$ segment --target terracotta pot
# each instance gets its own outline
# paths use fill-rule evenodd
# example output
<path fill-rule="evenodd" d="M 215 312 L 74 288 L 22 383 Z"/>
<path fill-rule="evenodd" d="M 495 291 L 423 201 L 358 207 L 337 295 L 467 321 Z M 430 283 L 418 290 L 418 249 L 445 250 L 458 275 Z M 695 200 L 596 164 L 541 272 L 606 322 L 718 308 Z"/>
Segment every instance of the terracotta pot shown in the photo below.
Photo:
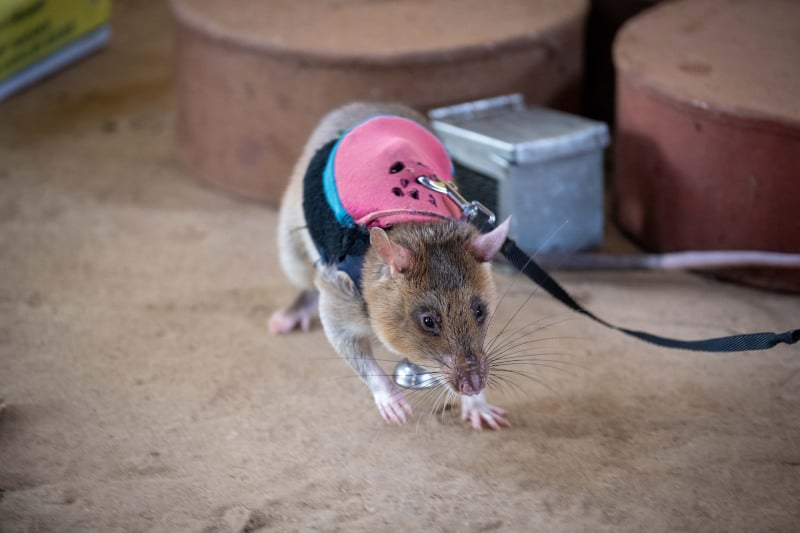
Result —
<path fill-rule="evenodd" d="M 800 52 L 800 3 L 780 0 L 695 0 L 663 4 L 631 20 L 618 35 L 615 46 L 615 62 L 618 73 L 614 192 L 616 218 L 621 227 L 645 247 L 657 251 L 741 249 L 800 253 L 800 217 L 797 200 L 800 196 L 800 70 L 795 68 Z M 717 276 L 774 289 L 800 291 L 800 271 L 773 269 L 739 269 L 716 271 Z"/>
<path fill-rule="evenodd" d="M 213 0 L 171 0 L 177 26 L 177 141 L 186 163 L 196 176 L 230 191 L 276 204 L 309 132 L 324 113 L 345 102 L 358 99 L 403 101 L 421 110 L 504 93 L 522 92 L 530 103 L 546 104 L 569 110 L 578 109 L 582 67 L 583 25 L 588 6 L 587 0 L 485 2 L 478 0 L 440 0 L 429 2 L 312 2 L 241 0 L 235 6 Z"/>

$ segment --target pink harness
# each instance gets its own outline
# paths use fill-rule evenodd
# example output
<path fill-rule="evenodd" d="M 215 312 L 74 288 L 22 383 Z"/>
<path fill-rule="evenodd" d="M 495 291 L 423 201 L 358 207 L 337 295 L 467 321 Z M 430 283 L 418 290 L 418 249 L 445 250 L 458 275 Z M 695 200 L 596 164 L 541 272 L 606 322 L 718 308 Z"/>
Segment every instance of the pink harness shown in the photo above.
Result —
<path fill-rule="evenodd" d="M 356 225 L 368 228 L 375 226 L 386 228 L 398 223 L 427 221 L 445 218 L 459 218 L 460 210 L 443 195 L 419 185 L 416 178 L 423 176 L 443 181 L 452 181 L 453 164 L 443 145 L 430 131 L 412 120 L 395 116 L 378 116 L 369 119 L 345 133 L 331 153 L 323 175 L 323 185 L 326 198 L 339 223 L 346 226 Z"/>

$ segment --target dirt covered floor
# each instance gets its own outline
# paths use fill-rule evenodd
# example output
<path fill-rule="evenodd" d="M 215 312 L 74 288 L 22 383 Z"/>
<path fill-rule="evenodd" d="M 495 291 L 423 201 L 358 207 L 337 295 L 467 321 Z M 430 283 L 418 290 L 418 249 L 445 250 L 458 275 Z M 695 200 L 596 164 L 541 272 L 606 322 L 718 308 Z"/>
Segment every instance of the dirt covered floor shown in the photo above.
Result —
<path fill-rule="evenodd" d="M 276 337 L 267 334 L 266 317 L 295 295 L 275 263 L 275 210 L 232 197 L 196 182 L 177 161 L 173 144 L 174 98 L 171 75 L 171 26 L 166 6 L 155 2 L 115 2 L 114 39 L 106 50 L 0 106 L 0 398 L 0 531 L 7 531 L 699 531 L 797 531 L 800 526 L 800 356 L 798 347 L 726 356 L 659 350 L 577 317 L 521 279 L 496 275 L 504 298 L 495 324 L 503 324 L 521 308 L 513 325 L 535 324 L 529 349 L 545 360 L 490 397 L 509 410 L 513 427 L 499 432 L 469 430 L 451 411 L 431 413 L 432 403 L 419 394 L 411 397 L 416 417 L 403 428 L 385 425 L 366 389 L 329 347 L 318 325 L 311 333 Z M 681 273 L 557 273 L 586 306 L 622 324 L 686 338 L 798 327 L 800 298 L 758 291 Z M 627 246 L 615 236 L 608 246 L 618 250 Z"/>

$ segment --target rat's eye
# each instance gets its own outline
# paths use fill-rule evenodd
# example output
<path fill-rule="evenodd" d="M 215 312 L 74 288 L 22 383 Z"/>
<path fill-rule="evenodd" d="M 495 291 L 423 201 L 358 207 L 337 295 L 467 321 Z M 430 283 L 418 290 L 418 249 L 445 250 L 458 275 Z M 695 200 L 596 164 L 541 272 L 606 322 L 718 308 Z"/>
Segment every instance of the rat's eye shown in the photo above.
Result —
<path fill-rule="evenodd" d="M 472 311 L 475 318 L 478 323 L 481 324 L 485 321 L 486 315 L 486 308 L 484 304 L 476 297 L 472 299 L 471 306 Z"/>
<path fill-rule="evenodd" d="M 427 311 L 419 314 L 419 323 L 422 329 L 437 336 L 441 334 L 441 319 L 438 313 L 431 311 Z"/>

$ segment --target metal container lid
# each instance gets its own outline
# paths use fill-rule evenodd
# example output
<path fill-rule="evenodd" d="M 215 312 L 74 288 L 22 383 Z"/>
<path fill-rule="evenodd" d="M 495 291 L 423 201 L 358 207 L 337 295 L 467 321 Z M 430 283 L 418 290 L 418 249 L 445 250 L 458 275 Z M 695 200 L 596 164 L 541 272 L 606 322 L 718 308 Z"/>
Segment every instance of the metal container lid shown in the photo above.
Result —
<path fill-rule="evenodd" d="M 513 94 L 431 110 L 429 114 L 433 127 L 455 158 L 465 165 L 485 169 L 485 162 L 475 160 L 488 157 L 497 165 L 503 168 L 513 165 L 522 165 L 540 162 L 587 151 L 604 148 L 609 142 L 609 133 L 606 124 L 581 117 L 545 108 L 525 105 L 522 94 Z"/>

